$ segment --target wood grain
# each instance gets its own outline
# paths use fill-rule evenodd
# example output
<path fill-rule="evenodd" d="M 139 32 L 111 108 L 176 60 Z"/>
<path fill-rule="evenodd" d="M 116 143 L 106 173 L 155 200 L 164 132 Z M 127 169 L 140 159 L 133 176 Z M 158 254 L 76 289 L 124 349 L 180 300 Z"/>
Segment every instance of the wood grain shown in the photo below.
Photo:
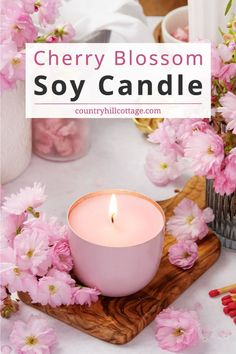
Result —
<path fill-rule="evenodd" d="M 164 16 L 169 12 L 178 7 L 187 5 L 187 0 L 139 0 L 139 1 L 143 8 L 144 12 L 145 15 L 150 16 Z"/>
<path fill-rule="evenodd" d="M 161 26 L 162 22 L 160 22 L 156 27 L 153 32 L 153 35 L 155 42 L 159 43 L 163 43 L 164 42 L 163 39 Z"/>
<path fill-rule="evenodd" d="M 143 289 L 135 294 L 126 297 L 118 298 L 100 297 L 98 302 L 89 307 L 77 305 L 54 308 L 37 304 L 32 305 L 29 295 L 25 293 L 18 293 L 21 300 L 37 309 L 93 336 L 108 342 L 115 344 L 123 344 L 129 342 L 149 324 L 161 310 L 167 307 L 213 264 L 218 258 L 220 254 L 220 243 L 217 237 L 210 230 L 208 236 L 199 243 L 199 259 L 192 269 L 184 271 L 170 264 L 167 255 L 169 246 L 174 242 L 174 238 L 166 233 L 163 255 L 159 270 L 153 280 Z M 174 207 L 185 197 L 192 199 L 203 209 L 205 201 L 204 195 L 205 185 L 205 179 L 198 177 L 193 177 L 186 185 L 183 191 L 179 193 L 173 198 L 160 202 L 161 205 L 165 211 L 167 219 L 172 215 Z"/>

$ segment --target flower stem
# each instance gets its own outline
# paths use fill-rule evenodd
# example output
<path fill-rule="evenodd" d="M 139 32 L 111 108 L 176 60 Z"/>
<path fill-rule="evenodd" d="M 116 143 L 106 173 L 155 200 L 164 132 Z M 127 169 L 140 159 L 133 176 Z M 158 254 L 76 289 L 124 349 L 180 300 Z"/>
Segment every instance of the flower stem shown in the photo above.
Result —
<path fill-rule="evenodd" d="M 28 213 L 29 213 L 35 217 L 35 218 L 39 218 L 40 214 L 39 212 L 35 211 L 33 207 L 28 207 L 27 209 Z"/>

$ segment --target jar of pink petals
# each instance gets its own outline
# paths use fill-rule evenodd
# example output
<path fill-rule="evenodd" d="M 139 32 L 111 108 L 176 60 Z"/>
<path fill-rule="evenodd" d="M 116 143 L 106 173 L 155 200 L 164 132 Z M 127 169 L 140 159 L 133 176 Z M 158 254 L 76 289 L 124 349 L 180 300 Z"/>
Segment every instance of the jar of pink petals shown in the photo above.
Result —
<path fill-rule="evenodd" d="M 86 154 L 90 146 L 90 123 L 88 119 L 62 118 L 38 118 L 32 120 L 33 146 L 33 152 L 37 155 L 45 159 L 55 161 L 71 161 L 80 158 Z"/>

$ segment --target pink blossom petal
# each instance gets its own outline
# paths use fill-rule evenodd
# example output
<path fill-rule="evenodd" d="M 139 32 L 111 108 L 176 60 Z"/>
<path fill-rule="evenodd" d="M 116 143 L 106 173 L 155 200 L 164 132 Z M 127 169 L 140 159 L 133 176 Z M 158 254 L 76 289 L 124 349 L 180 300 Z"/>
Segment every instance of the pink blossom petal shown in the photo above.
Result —
<path fill-rule="evenodd" d="M 159 345 L 162 349 L 171 351 L 175 352 L 179 352 L 185 349 L 194 345 L 198 342 L 200 334 L 200 326 L 197 317 L 196 312 L 190 311 L 185 311 L 175 310 L 168 308 L 161 312 L 157 315 L 156 320 L 156 338 Z"/>
<path fill-rule="evenodd" d="M 8 345 L 2 345 L 1 348 L 1 353 L 4 354 L 10 354 L 12 351 L 12 347 Z"/>

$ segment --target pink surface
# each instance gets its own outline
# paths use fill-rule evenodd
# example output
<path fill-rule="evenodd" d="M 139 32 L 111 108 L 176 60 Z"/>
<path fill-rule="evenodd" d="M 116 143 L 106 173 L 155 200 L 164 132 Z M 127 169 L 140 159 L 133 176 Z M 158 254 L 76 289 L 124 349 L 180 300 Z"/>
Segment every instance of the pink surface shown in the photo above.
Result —
<path fill-rule="evenodd" d="M 99 245 L 111 247 L 126 247 L 141 244 L 155 237 L 162 230 L 164 223 L 164 219 L 162 214 L 157 205 L 139 195 L 120 191 L 111 191 L 104 194 L 97 194 L 87 197 L 77 204 L 73 206 L 69 214 L 69 223 L 73 231 L 81 238 L 89 242 Z M 116 194 L 118 211 L 113 224 L 109 216 L 109 204 L 112 193 Z"/>

